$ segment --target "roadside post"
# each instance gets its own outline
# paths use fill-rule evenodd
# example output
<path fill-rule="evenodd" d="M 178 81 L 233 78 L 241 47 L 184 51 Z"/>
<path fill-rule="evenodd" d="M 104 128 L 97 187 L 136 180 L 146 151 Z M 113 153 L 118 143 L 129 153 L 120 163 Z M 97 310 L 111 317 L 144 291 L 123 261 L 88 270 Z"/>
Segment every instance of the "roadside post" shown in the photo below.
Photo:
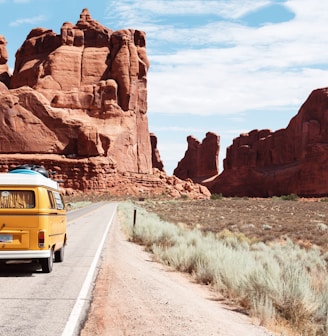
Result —
<path fill-rule="evenodd" d="M 136 222 L 137 209 L 135 207 L 134 211 L 133 222 L 133 228 L 135 228 Z"/>

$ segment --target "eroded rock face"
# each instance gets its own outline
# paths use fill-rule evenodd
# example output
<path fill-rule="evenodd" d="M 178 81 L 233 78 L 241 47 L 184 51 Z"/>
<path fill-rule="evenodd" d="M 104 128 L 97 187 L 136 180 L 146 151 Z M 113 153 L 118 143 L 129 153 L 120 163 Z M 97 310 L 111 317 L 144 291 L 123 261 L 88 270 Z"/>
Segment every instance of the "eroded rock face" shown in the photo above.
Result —
<path fill-rule="evenodd" d="M 160 157 L 160 155 L 159 151 L 157 147 L 157 138 L 155 134 L 154 133 L 150 133 L 150 138 L 152 150 L 152 166 L 160 171 L 164 171 L 164 165 Z"/>
<path fill-rule="evenodd" d="M 206 184 L 213 193 L 221 193 L 226 196 L 251 196 L 266 197 L 276 195 L 287 195 L 292 193 L 305 196 L 328 196 L 328 175 L 327 171 L 328 155 L 328 89 L 319 89 L 312 92 L 297 114 L 290 122 L 287 128 L 272 132 L 268 130 L 255 130 L 247 134 L 242 135 L 234 140 L 232 145 L 227 150 L 227 154 L 224 163 L 224 171 L 213 182 Z"/>
<path fill-rule="evenodd" d="M 205 137 L 201 143 L 193 136 L 187 136 L 188 147 L 185 153 L 184 157 L 178 164 L 174 171 L 174 175 L 181 179 L 187 179 L 189 178 L 194 181 L 200 182 L 214 176 L 218 175 L 218 158 L 220 146 L 220 137 L 214 133 L 208 132 Z"/>
<path fill-rule="evenodd" d="M 105 194 L 107 196 L 130 196 L 142 198 L 151 197 L 178 198 L 185 197 L 189 199 L 207 199 L 211 196 L 207 188 L 190 180 L 183 181 L 174 176 L 167 176 L 165 172 L 154 169 L 152 174 L 143 174 L 132 172 L 119 173 L 116 168 L 116 164 L 107 157 L 70 158 L 52 154 L 46 155 L 24 154 L 0 154 L 0 165 L 1 171 L 6 171 L 17 166 L 30 163 L 42 166 L 56 173 L 52 178 L 58 181 L 63 181 L 60 185 L 66 195 L 80 196 Z"/>
<path fill-rule="evenodd" d="M 6 47 L 7 43 L 7 42 L 4 36 L 0 35 L 0 92 L 6 90 L 7 87 L 9 87 L 10 78 L 9 69 L 7 64 L 8 60 L 8 55 Z"/>
<path fill-rule="evenodd" d="M 2 92 L 0 98 L 0 109 L 2 121 L 0 125 L 0 153 L 23 153 L 58 154 L 68 157 L 106 157 L 113 161 L 118 172 L 152 173 L 151 145 L 148 131 L 146 78 L 149 65 L 146 53 L 144 32 L 133 30 L 122 30 L 114 32 L 92 19 L 88 10 L 84 8 L 76 25 L 67 22 L 62 25 L 61 33 L 57 34 L 51 30 L 40 28 L 33 29 L 17 53 L 14 72 L 11 80 L 9 92 Z M 0 38 L 0 64 L 6 60 L 6 54 L 1 47 Z"/>

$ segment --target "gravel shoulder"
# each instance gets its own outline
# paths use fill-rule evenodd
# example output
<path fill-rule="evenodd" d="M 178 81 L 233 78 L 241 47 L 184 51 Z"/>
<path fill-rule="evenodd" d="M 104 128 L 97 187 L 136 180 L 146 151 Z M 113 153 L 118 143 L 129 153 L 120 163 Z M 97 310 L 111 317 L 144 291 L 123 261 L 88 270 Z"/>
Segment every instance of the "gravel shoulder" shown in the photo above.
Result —
<path fill-rule="evenodd" d="M 102 260 L 93 293 L 93 298 L 88 315 L 80 335 L 85 336 L 97 335 L 132 336 L 150 335 L 155 336 L 165 335 L 169 336 L 208 336 L 212 335 L 221 336 L 266 336 L 274 334 L 261 327 L 254 325 L 248 317 L 233 310 L 229 307 L 222 304 L 215 295 L 206 287 L 193 283 L 191 278 L 183 274 L 177 273 L 158 263 L 152 261 L 151 255 L 143 251 L 142 247 L 126 241 L 125 237 L 120 228 L 120 223 L 116 220 L 112 226 L 103 251 Z"/>

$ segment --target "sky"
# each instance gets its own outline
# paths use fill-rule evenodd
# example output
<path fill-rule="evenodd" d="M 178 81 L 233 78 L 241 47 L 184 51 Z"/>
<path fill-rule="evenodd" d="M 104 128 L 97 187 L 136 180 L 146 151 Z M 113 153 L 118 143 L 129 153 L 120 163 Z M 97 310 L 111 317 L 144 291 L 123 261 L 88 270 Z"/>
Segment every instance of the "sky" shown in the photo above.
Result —
<path fill-rule="evenodd" d="M 328 26 L 327 21 L 328 1 L 318 0 L 90 0 L 0 0 L 0 35 L 4 35 L 8 43 L 9 67 L 13 70 L 16 52 L 32 28 L 41 27 L 60 33 L 60 28 L 65 21 L 76 23 L 83 8 L 88 8 L 92 18 L 114 31 L 127 28 L 143 30 L 146 34 L 146 45 L 150 66 L 148 74 L 148 108 L 149 130 L 157 135 L 160 153 L 166 172 L 171 175 L 187 149 L 187 136 L 192 135 L 201 142 L 209 131 L 220 135 L 219 170 L 223 169 L 222 161 L 226 153 L 226 148 L 232 144 L 233 139 L 254 129 L 270 129 L 274 131 L 287 127 L 290 120 L 296 114 L 311 92 L 315 89 L 328 86 Z"/>

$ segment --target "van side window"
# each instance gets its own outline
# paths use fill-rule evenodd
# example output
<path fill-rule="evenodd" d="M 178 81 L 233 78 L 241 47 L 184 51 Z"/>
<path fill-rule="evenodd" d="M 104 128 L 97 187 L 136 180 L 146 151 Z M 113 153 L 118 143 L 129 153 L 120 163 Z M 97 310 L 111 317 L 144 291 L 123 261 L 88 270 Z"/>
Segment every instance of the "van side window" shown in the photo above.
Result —
<path fill-rule="evenodd" d="M 35 208 L 35 196 L 33 191 L 25 190 L 1 190 L 0 193 L 0 208 L 5 209 L 9 208 L 14 209 L 24 209 Z"/>
<path fill-rule="evenodd" d="M 60 194 L 61 193 L 55 192 L 53 192 L 56 204 L 56 208 L 59 210 L 65 209 L 64 208 L 64 203 L 62 198 Z"/>
<path fill-rule="evenodd" d="M 56 205 L 53 194 L 50 190 L 46 191 L 48 192 L 48 196 L 51 210 L 52 209 L 56 209 Z"/>

